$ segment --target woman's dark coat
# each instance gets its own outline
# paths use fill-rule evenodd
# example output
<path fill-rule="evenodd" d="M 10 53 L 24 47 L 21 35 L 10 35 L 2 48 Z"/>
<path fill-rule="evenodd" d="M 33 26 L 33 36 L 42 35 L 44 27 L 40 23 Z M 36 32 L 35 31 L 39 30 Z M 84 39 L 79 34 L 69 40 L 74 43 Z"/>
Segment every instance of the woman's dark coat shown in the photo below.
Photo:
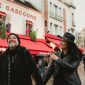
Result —
<path fill-rule="evenodd" d="M 15 56 L 15 60 L 13 66 L 12 64 L 12 68 L 11 72 L 12 70 L 11 75 L 11 84 L 9 85 L 32 85 L 32 81 L 31 76 L 33 75 L 34 80 L 36 81 L 36 85 L 42 85 L 42 83 L 43 85 L 42 80 L 39 73 L 35 63 L 32 58 L 32 57 L 29 52 L 30 51 L 25 50 L 27 49 L 21 46 L 18 46 L 15 50 L 11 51 L 10 50 L 9 48 L 7 49 L 0 62 L 0 85 L 8 85 L 8 55 L 10 57 Z"/>
<path fill-rule="evenodd" d="M 59 55 L 57 56 L 61 57 L 57 60 L 52 62 L 49 68 L 48 69 L 48 70 L 44 76 L 43 77 L 44 84 L 46 84 L 49 79 L 51 76 L 52 74 L 54 79 L 53 80 L 53 85 L 81 85 L 81 82 L 79 76 L 77 72 L 77 68 L 79 65 L 81 59 L 80 59 L 78 55 L 75 57 L 74 55 L 73 57 L 69 55 L 63 55 L 63 53 L 59 53 Z"/>

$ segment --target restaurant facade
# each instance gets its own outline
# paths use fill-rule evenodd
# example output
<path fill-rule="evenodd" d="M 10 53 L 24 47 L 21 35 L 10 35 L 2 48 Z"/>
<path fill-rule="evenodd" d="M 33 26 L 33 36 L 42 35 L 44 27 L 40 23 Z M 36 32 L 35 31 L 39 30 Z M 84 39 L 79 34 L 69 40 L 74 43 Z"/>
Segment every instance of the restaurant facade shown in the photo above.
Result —
<path fill-rule="evenodd" d="M 14 32 L 14 33 L 26 35 L 27 33 L 28 28 L 29 30 L 33 30 L 37 32 L 37 38 L 44 39 L 44 35 L 43 37 L 44 33 L 44 27 L 43 16 L 42 12 L 41 12 L 35 8 L 29 3 L 28 2 L 29 7 L 28 7 L 23 4 L 21 3 L 23 2 L 16 2 L 16 0 L 0 0 L 0 16 L 3 16 L 6 26 L 7 33 L 8 32 Z"/>

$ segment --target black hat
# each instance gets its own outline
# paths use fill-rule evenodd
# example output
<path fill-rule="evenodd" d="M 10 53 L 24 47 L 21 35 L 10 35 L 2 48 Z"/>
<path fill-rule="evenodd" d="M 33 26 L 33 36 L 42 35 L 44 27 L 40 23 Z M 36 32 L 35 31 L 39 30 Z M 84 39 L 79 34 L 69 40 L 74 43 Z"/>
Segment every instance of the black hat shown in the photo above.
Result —
<path fill-rule="evenodd" d="M 14 33 L 10 33 L 7 38 L 7 43 L 8 41 L 9 36 L 14 35 L 16 36 L 20 46 L 20 39 L 18 35 Z"/>
<path fill-rule="evenodd" d="M 63 37 L 63 39 L 69 42 L 74 43 L 75 37 L 74 35 L 68 32 L 66 32 Z"/>

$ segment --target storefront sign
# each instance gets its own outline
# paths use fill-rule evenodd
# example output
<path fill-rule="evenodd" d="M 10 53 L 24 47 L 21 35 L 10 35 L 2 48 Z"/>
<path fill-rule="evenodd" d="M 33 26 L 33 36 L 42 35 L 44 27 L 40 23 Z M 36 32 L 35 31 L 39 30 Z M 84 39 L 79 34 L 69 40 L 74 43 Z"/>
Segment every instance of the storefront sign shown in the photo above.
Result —
<path fill-rule="evenodd" d="M 6 10 L 9 11 L 10 11 L 14 13 L 18 14 L 22 16 L 36 20 L 36 16 L 34 16 L 25 12 L 14 8 L 10 6 L 6 6 Z"/>
<path fill-rule="evenodd" d="M 16 14 L 20 15 L 24 17 L 26 17 L 30 19 L 36 20 L 36 16 L 26 12 L 26 11 L 21 10 L 18 8 L 13 7 L 10 5 L 11 6 L 1 3 L 0 4 L 0 8 L 1 8 L 5 10 Z M 3 8 L 3 7 L 4 7 L 5 8 Z"/>

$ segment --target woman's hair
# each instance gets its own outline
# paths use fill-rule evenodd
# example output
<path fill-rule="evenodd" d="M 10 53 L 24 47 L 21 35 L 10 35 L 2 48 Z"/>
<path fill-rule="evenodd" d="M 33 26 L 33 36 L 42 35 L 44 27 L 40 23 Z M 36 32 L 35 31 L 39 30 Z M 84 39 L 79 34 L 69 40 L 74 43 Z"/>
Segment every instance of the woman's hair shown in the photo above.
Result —
<path fill-rule="evenodd" d="M 73 58 L 74 58 L 78 57 L 79 54 L 79 57 L 81 59 L 82 59 L 82 55 L 83 55 L 79 49 L 76 45 L 75 43 L 67 42 L 68 46 L 68 53 L 70 56 L 71 54 Z"/>

